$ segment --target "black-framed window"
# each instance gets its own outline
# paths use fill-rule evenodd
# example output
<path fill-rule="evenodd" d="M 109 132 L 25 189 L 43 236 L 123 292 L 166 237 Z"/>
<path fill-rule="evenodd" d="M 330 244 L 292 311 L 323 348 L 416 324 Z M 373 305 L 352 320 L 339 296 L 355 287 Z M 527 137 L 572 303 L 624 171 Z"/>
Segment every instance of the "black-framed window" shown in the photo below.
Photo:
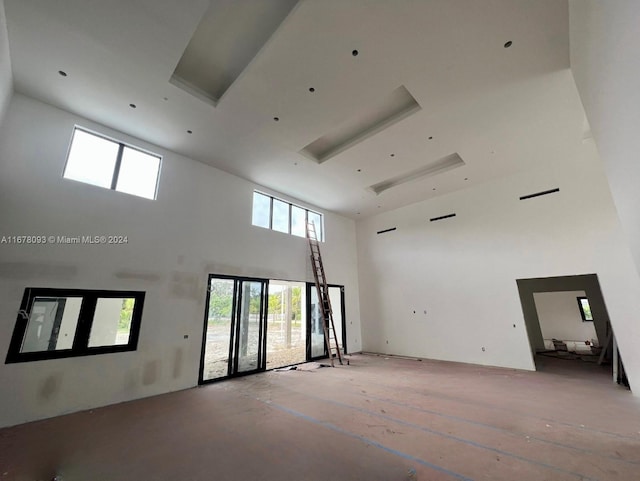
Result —
<path fill-rule="evenodd" d="M 580 312 L 583 322 L 588 321 L 593 321 L 593 318 L 590 305 L 587 297 L 577 297 L 577 300 Z"/>
<path fill-rule="evenodd" d="M 145 293 L 140 291 L 115 291 L 47 288 L 26 288 L 23 297 L 5 363 L 24 362 L 136 350 L 138 341 Z"/>
<path fill-rule="evenodd" d="M 306 237 L 306 226 L 307 222 L 313 222 L 315 227 L 316 234 L 318 241 L 324 241 L 324 236 L 323 215 L 316 212 L 260 192 L 254 190 L 253 199 L 252 225 L 265 228 L 301 237 Z"/>
<path fill-rule="evenodd" d="M 73 180 L 153 200 L 156 196 L 161 162 L 161 156 L 145 151 L 141 149 L 89 131 L 75 126 L 63 174 L 64 178 Z"/>

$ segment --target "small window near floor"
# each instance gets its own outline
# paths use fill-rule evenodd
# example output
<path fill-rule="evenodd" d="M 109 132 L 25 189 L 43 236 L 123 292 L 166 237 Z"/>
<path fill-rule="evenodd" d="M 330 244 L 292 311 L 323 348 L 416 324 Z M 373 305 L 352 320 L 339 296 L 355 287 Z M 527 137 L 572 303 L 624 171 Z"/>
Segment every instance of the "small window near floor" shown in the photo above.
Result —
<path fill-rule="evenodd" d="M 583 321 L 593 321 L 593 319 L 590 305 L 587 297 L 578 297 L 577 299 L 581 316 Z"/>
<path fill-rule="evenodd" d="M 72 289 L 26 288 L 7 355 L 6 363 L 31 361 L 136 350 L 137 346 L 145 292 L 134 291 L 101 291 Z"/>
<path fill-rule="evenodd" d="M 22 353 L 71 349 L 74 339 L 79 317 L 80 308 L 82 297 L 62 296 L 38 296 L 34 298 L 29 317 L 26 320 L 26 329 L 22 339 L 21 348 Z"/>
<path fill-rule="evenodd" d="M 128 298 L 114 297 L 112 298 L 98 298 L 93 318 L 89 340 L 89 347 L 112 346 L 127 345 L 130 339 L 133 310 L 135 306 L 136 299 L 132 297 Z"/>
<path fill-rule="evenodd" d="M 63 175 L 64 178 L 73 180 L 153 200 L 156 196 L 161 161 L 161 157 L 115 140 L 104 137 L 80 128 L 75 127 Z"/>

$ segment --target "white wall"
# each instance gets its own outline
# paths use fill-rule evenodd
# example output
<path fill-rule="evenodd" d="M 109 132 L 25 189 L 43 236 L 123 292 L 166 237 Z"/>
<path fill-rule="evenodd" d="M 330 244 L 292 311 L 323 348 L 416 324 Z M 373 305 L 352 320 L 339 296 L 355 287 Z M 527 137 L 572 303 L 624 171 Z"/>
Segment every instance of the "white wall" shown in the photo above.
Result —
<path fill-rule="evenodd" d="M 8 425 L 188 387 L 196 385 L 200 357 L 207 275 L 211 273 L 304 281 L 313 281 L 305 239 L 251 226 L 253 184 L 211 167 L 133 139 L 24 96 L 14 94 L 0 137 L 0 235 L 128 235 L 127 245 L 0 245 L 0 352 L 6 353 L 25 286 L 131 290 L 146 290 L 139 347 L 135 352 L 16 364 L 0 365 L 0 385 L 7 387 L 0 398 L 0 426 Z M 71 132 L 76 123 L 164 155 L 157 201 L 150 201 L 61 178 Z M 329 281 L 345 285 L 349 346 L 350 351 L 361 351 L 354 221 L 326 212 L 326 241 L 321 248 Z"/>
<path fill-rule="evenodd" d="M 590 341 L 595 340 L 598 346 L 598 340 L 593 321 L 583 321 L 577 299 L 586 295 L 585 291 L 560 291 L 558 292 L 539 292 L 533 293 L 536 309 L 542 333 L 545 340 L 555 339 L 565 341 Z M 582 350 L 589 350 L 588 346 L 582 342 Z"/>
<path fill-rule="evenodd" d="M 640 176 L 640 137 L 638 130 L 640 123 L 640 63 L 638 59 L 638 50 L 640 43 L 640 2 L 633 0 L 604 1 L 600 0 L 570 0 L 570 26 L 571 66 L 581 99 L 605 168 L 615 204 L 637 267 L 640 271 L 640 190 L 638 183 Z"/>
<path fill-rule="evenodd" d="M 420 357 L 526 369 L 534 369 L 516 283 L 517 279 L 597 273 L 632 386 L 640 390 L 640 355 L 632 341 L 640 338 L 640 325 L 637 321 L 637 300 L 640 296 L 640 282 L 619 224 L 603 170 L 593 143 L 576 140 L 568 150 L 570 157 L 558 157 L 549 167 L 508 177 L 378 215 L 357 223 L 363 350 Z M 561 188 L 558 193 L 521 202 L 519 196 L 556 187 Z M 457 217 L 430 223 L 430 218 L 455 212 Z M 376 236 L 377 231 L 397 226 L 396 231 Z"/>
<path fill-rule="evenodd" d="M 10 55 L 5 13 L 4 4 L 4 0 L 0 0 L 0 125 L 2 124 L 12 93 L 12 72 L 10 60 Z"/>

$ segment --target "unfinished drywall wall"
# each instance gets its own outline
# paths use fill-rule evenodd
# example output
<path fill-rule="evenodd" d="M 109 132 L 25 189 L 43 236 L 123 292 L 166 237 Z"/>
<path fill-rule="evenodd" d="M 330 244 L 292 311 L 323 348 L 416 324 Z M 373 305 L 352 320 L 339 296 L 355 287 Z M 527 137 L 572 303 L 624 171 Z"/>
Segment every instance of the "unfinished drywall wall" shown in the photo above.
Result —
<path fill-rule="evenodd" d="M 566 150 L 553 159 L 540 159 L 541 169 L 507 177 L 365 219 L 357 224 L 363 343 L 363 350 L 534 370 L 516 282 L 520 279 L 597 273 L 612 324 L 620 341 L 620 349 L 633 387 L 640 389 L 640 357 L 632 339 L 640 339 L 640 326 L 636 321 L 636 300 L 640 294 L 640 282 L 618 221 L 604 172 L 593 142 L 585 141 L 578 132 L 575 138 L 567 139 Z M 522 201 L 519 196 L 559 187 L 557 193 Z M 434 222 L 428 219 L 451 213 L 457 216 Z M 393 227 L 397 229 L 379 236 L 376 232 Z M 567 101 L 579 101 L 576 95 Z"/>
<path fill-rule="evenodd" d="M 12 72 L 10 60 L 10 55 L 5 13 L 4 4 L 4 0 L 0 0 L 0 124 L 1 126 L 12 94 Z"/>
<path fill-rule="evenodd" d="M 564 341 L 570 341 L 581 342 L 585 350 L 589 349 L 584 341 L 599 341 L 592 321 L 583 321 L 576 298 L 586 296 L 585 291 L 561 291 L 559 292 L 541 292 L 533 294 L 541 328 L 544 339 L 556 339 Z"/>
<path fill-rule="evenodd" d="M 637 183 L 640 178 L 640 163 L 637 156 L 640 151 L 640 138 L 637 131 L 640 120 L 640 65 L 638 61 L 638 46 L 640 42 L 640 3 L 636 0 L 617 0 L 613 2 L 604 2 L 600 0 L 570 0 L 570 51 L 571 67 L 593 136 L 605 167 L 613 198 L 636 265 L 640 271 L 640 193 Z"/>
<path fill-rule="evenodd" d="M 16 93 L 0 136 L 0 235 L 127 235 L 127 243 L 115 245 L 0 245 L 0 352 L 5 356 L 25 286 L 146 291 L 138 351 L 132 352 L 0 366 L 0 384 L 8 387 L 0 398 L 0 426 L 12 424 L 189 387 L 196 386 L 200 357 L 207 275 L 213 273 L 302 281 L 313 281 L 306 239 L 251 226 L 252 195 L 255 185 L 214 168 L 158 148 Z M 163 155 L 158 197 L 155 202 L 61 178 L 67 149 L 75 123 Z M 326 242 L 321 245 L 328 280 L 345 285 L 347 326 L 350 352 L 361 351 L 354 221 L 325 212 Z M 56 386 L 41 397 L 43 386 Z"/>

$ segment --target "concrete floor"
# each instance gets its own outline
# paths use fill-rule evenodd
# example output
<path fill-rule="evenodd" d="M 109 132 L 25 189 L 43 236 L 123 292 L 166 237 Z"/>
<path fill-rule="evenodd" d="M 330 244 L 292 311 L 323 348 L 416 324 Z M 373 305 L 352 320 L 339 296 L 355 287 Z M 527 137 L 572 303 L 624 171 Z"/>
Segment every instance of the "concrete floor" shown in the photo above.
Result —
<path fill-rule="evenodd" d="M 306 355 L 306 331 L 300 326 L 294 326 L 291 331 L 291 343 L 287 348 L 285 333 L 280 324 L 268 322 L 267 326 L 266 369 L 273 369 L 300 363 L 305 361 Z M 209 322 L 207 330 L 207 339 L 204 363 L 204 380 L 211 380 L 227 376 L 228 367 L 231 320 L 219 322 Z M 253 349 L 258 344 L 258 330 L 255 328 L 250 330 L 251 338 L 247 341 L 251 352 L 255 352 L 254 362 L 250 364 L 254 370 L 257 363 L 257 348 Z"/>
<path fill-rule="evenodd" d="M 351 357 L 351 366 L 258 374 L 193 389 L 0 430 L 0 481 L 49 481 L 57 471 L 64 481 L 102 481 L 299 480 L 303 481 L 354 480 L 497 480 L 514 481 L 571 480 L 632 481 L 640 479 L 640 402 L 625 389 L 611 383 L 607 370 L 548 358 L 542 360 L 537 373 L 450 363 L 357 355 Z"/>

